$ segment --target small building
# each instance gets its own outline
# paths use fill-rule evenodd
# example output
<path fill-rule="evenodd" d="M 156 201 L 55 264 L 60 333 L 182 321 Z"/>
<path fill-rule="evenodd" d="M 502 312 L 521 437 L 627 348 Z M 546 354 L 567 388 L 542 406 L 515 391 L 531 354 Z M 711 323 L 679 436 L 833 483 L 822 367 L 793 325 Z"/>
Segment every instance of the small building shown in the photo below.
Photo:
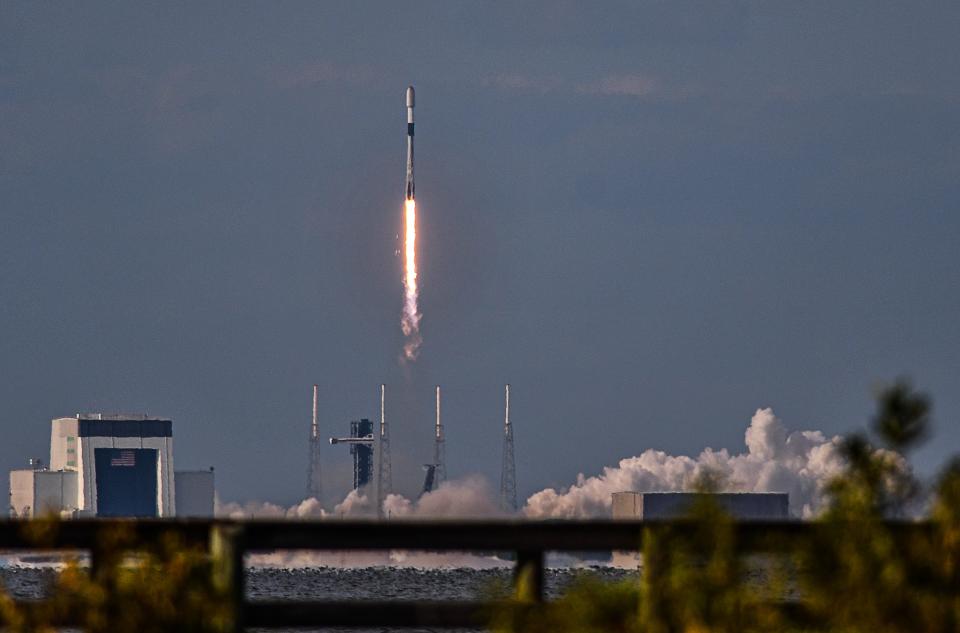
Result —
<path fill-rule="evenodd" d="M 744 520 L 783 520 L 789 518 L 789 497 L 787 493 L 702 493 L 680 492 L 618 492 L 612 494 L 612 514 L 614 519 L 668 519 L 681 518 L 687 515 L 697 501 L 707 497 L 734 518 Z"/>
<path fill-rule="evenodd" d="M 176 471 L 175 476 L 176 515 L 181 518 L 188 517 L 213 518 L 214 514 L 214 499 L 215 495 L 214 472 L 212 468 L 208 470 L 188 471 Z"/>
<path fill-rule="evenodd" d="M 10 517 L 15 518 L 27 518 L 43 516 L 71 516 L 76 511 L 77 491 L 77 471 L 51 471 L 38 467 L 26 469 L 10 471 Z"/>

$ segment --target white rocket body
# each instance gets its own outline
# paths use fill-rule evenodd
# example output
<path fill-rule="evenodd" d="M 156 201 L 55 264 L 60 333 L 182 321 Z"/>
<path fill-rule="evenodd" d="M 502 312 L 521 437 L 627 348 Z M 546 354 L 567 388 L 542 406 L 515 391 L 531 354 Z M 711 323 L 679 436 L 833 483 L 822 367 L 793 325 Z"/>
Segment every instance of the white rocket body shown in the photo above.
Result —
<path fill-rule="evenodd" d="M 406 179 L 406 200 L 414 200 L 415 196 L 414 175 L 414 117 L 415 95 L 413 86 L 408 86 L 406 93 L 407 119 L 407 156 Z"/>

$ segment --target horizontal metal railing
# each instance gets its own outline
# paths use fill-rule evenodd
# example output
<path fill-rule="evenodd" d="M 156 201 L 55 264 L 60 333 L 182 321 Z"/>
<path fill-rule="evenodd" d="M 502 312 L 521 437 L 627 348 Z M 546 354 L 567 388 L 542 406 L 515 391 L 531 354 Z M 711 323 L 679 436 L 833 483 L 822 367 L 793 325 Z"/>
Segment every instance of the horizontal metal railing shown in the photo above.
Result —
<path fill-rule="evenodd" d="M 204 547 L 211 553 L 214 572 L 227 590 L 238 630 L 247 627 L 274 628 L 338 626 L 345 627 L 417 626 L 440 627 L 482 627 L 488 624 L 497 603 L 474 601 L 249 601 L 244 594 L 244 556 L 249 553 L 283 550 L 396 550 L 510 552 L 515 556 L 514 577 L 525 579 L 515 584 L 514 608 L 544 601 L 544 560 L 547 552 L 641 550 L 646 536 L 668 529 L 675 534 L 698 529 L 697 523 L 681 521 L 530 521 L 508 520 L 486 521 L 358 521 L 336 520 L 312 521 L 263 520 L 233 521 L 209 520 L 101 520 L 91 519 L 40 524 L 21 520 L 0 521 L 0 550 L 88 550 L 94 571 L 103 553 L 99 549 L 106 535 L 122 526 L 134 544 L 156 543 L 164 534 L 175 533 L 183 542 Z M 746 554 L 782 550 L 797 539 L 812 535 L 817 524 L 797 522 L 751 522 L 734 524 L 738 549 Z M 914 533 L 930 528 L 926 523 L 890 523 L 892 533 Z"/>

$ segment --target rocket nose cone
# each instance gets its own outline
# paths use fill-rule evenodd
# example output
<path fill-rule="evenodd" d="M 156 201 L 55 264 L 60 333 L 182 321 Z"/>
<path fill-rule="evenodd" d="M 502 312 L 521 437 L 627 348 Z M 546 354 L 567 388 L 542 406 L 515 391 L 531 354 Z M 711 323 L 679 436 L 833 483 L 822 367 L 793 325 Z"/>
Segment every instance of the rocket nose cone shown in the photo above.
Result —
<path fill-rule="evenodd" d="M 415 106 L 415 94 L 413 86 L 408 86 L 406 93 L 406 103 L 408 108 L 411 108 Z"/>

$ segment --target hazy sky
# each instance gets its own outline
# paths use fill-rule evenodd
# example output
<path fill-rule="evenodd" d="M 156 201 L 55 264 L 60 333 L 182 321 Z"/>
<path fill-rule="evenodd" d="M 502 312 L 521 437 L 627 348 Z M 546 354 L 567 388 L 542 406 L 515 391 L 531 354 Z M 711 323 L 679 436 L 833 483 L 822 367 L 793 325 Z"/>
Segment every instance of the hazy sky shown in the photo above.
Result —
<path fill-rule="evenodd" d="M 174 419 L 177 468 L 216 466 L 221 498 L 295 502 L 304 494 L 311 383 L 321 383 L 323 433 L 344 435 L 350 417 L 377 415 L 377 385 L 387 383 L 397 483 L 412 490 L 431 454 L 432 385 L 443 385 L 449 473 L 499 475 L 503 382 L 511 382 L 521 494 L 565 483 L 650 447 L 695 454 L 706 446 L 741 451 L 744 431 L 757 407 L 772 406 L 788 427 L 841 432 L 866 424 L 876 382 L 907 374 L 934 396 L 937 434 L 920 455 L 928 472 L 960 446 L 960 73 L 960 6 L 955 3 L 762 2 L 356 3 L 20 3 L 6 0 L 0 14 L 0 470 L 18 467 L 31 455 L 48 456 L 50 418 L 82 411 L 145 412 Z M 404 89 L 417 88 L 417 192 L 421 221 L 422 355 L 411 367 L 400 366 L 401 259 L 396 255 L 402 210 L 405 140 Z M 345 447 L 324 448 L 329 500 L 343 496 L 351 476 Z"/>

